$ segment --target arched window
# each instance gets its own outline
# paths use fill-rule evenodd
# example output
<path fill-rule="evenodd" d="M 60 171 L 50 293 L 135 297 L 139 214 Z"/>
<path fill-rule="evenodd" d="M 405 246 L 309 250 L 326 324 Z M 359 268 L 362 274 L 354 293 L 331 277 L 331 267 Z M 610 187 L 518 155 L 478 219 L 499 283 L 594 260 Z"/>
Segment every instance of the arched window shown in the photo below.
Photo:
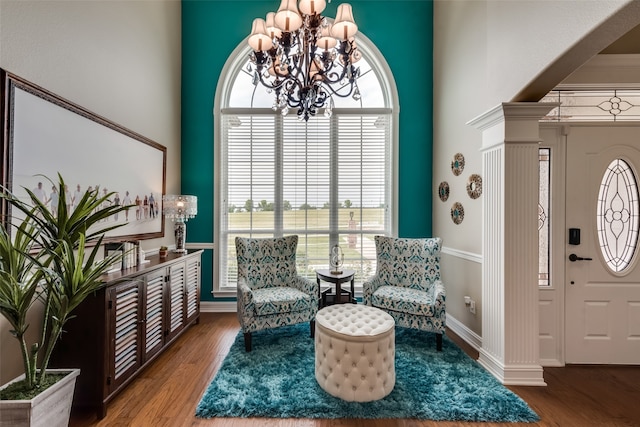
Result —
<path fill-rule="evenodd" d="M 223 296 L 226 290 L 235 293 L 236 271 L 235 236 L 270 237 L 297 234 L 299 238 L 297 257 L 299 273 L 313 279 L 317 268 L 328 268 L 330 249 L 335 243 L 340 245 L 344 254 L 344 269 L 356 270 L 356 281 L 360 282 L 375 272 L 376 255 L 373 236 L 378 234 L 389 235 L 394 232 L 394 183 L 396 179 L 393 159 L 397 110 L 397 92 L 389 69 L 381 54 L 366 37 L 358 34 L 358 47 L 364 56 L 357 64 L 361 71 L 358 83 L 362 98 L 336 98 L 332 114 L 327 118 L 321 110 L 307 121 L 300 121 L 294 111 L 285 116 L 271 108 L 274 102 L 274 95 L 254 80 L 249 58 L 250 49 L 244 41 L 232 54 L 222 72 L 216 94 L 214 118 L 216 130 L 216 220 L 215 235 L 217 251 L 215 266 L 219 278 L 213 290 Z"/>

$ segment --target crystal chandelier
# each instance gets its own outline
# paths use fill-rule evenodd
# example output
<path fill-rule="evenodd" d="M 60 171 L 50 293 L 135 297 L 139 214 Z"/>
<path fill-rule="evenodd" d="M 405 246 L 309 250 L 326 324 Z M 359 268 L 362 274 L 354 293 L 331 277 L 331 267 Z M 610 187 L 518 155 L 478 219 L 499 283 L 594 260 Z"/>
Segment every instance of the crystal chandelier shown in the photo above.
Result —
<path fill-rule="evenodd" d="M 297 6 L 295 0 L 282 0 L 278 11 L 267 13 L 266 20 L 259 18 L 254 20 L 248 42 L 253 51 L 250 55 L 249 73 L 255 71 L 253 81 L 255 86 L 259 82 L 269 90 L 275 92 L 274 110 L 280 110 L 283 115 L 287 114 L 290 108 L 297 108 L 298 119 L 307 121 L 310 116 L 315 116 L 319 108 L 325 108 L 325 116 L 330 117 L 334 106 L 333 96 L 345 98 L 351 96 L 356 100 L 361 99 L 356 80 L 359 76 L 359 69 L 353 65 L 362 57 L 355 44 L 355 35 L 358 29 L 354 21 L 351 5 L 342 3 L 338 8 L 336 17 L 333 23 L 321 14 L 326 5 L 326 0 L 300 0 Z"/>

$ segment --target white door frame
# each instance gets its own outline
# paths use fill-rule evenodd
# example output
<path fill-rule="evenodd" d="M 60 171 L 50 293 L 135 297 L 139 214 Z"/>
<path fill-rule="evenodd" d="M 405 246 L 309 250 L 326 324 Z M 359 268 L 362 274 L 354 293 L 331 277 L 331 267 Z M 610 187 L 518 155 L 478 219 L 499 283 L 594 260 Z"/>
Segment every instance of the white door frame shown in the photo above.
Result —
<path fill-rule="evenodd" d="M 565 203 L 566 187 L 566 138 L 569 131 L 569 125 L 556 123 L 540 123 L 540 133 L 542 140 L 539 147 L 551 147 L 551 180 L 550 184 L 551 198 L 551 205 L 549 217 L 551 226 L 550 239 L 550 287 L 539 287 L 539 316 L 540 328 L 539 332 L 540 360 L 541 365 L 545 367 L 557 367 L 565 365 L 564 349 L 565 333 L 565 245 L 566 223 Z"/>

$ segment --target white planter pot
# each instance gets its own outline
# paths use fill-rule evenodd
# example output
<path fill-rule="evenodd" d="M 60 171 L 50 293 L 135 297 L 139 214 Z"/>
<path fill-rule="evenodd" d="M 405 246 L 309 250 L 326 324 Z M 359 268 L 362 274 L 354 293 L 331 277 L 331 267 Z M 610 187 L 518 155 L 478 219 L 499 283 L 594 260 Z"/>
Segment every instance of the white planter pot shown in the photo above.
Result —
<path fill-rule="evenodd" d="M 70 373 L 61 380 L 31 400 L 0 400 L 0 427 L 21 427 L 25 426 L 36 427 L 68 427 L 73 396 L 77 377 L 80 373 L 80 369 L 49 369 L 46 373 Z M 9 384 L 24 379 L 24 374 L 2 387 L 3 388 Z"/>

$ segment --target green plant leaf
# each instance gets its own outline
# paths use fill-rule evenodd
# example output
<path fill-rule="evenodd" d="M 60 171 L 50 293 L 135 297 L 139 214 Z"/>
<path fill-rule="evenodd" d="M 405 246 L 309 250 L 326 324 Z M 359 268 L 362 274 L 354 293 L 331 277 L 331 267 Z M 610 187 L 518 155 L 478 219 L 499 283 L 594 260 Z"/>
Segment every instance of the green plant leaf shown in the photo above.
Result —
<path fill-rule="evenodd" d="M 58 208 L 54 215 L 31 190 L 24 188 L 28 196 L 27 201 L 22 200 L 3 187 L 0 196 L 25 217 L 18 225 L 11 225 L 11 220 L 0 228 L 0 312 L 10 323 L 15 336 L 20 344 L 28 387 L 34 388 L 43 383 L 50 357 L 67 321 L 73 317 L 73 311 L 88 296 L 102 286 L 101 277 L 114 262 L 120 261 L 123 255 L 118 253 L 97 261 L 99 250 L 105 234 L 125 224 L 107 225 L 102 221 L 130 206 L 105 204 L 114 192 L 99 196 L 99 188 L 85 192 L 72 211 L 68 211 L 66 203 L 66 186 L 62 176 L 58 174 Z M 29 325 L 26 320 L 28 312 L 37 299 L 44 303 L 44 315 L 41 332 L 41 341 L 28 345 L 24 337 Z M 13 236 L 6 230 L 12 226 Z"/>

